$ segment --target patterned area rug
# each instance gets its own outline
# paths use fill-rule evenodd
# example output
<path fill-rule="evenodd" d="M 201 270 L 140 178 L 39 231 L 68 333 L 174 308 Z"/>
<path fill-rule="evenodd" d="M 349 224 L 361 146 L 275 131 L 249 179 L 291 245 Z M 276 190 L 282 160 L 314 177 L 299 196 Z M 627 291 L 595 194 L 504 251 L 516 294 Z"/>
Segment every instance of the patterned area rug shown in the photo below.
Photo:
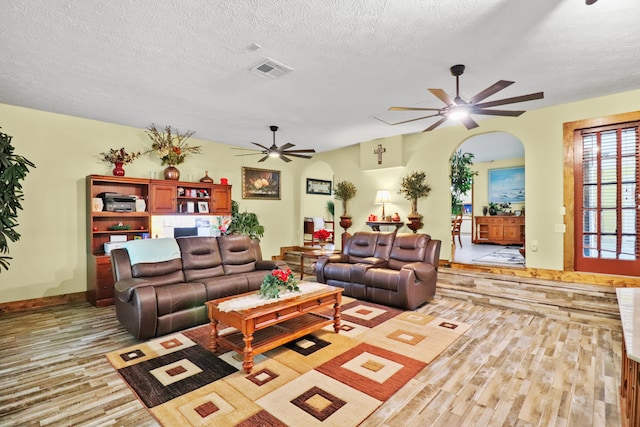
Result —
<path fill-rule="evenodd" d="M 487 263 L 508 264 L 516 264 L 525 265 L 525 259 L 520 253 L 518 248 L 504 248 L 492 253 L 473 260 L 475 262 Z"/>
<path fill-rule="evenodd" d="M 208 348 L 208 325 L 163 337 L 107 354 L 107 358 L 156 419 L 164 426 L 357 426 L 415 376 L 468 329 L 469 325 L 416 312 L 400 310 L 343 297 L 341 333 L 334 333 L 332 325 L 285 345 L 254 357 L 255 365 L 250 375 L 243 372 L 241 354 L 221 347 L 214 355 Z"/>

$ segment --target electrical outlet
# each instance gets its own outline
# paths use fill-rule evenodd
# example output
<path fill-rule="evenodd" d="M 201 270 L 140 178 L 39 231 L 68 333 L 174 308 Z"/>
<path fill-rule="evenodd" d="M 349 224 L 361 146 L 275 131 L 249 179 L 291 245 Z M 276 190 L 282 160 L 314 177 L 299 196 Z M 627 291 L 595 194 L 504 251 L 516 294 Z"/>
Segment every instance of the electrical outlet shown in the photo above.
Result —
<path fill-rule="evenodd" d="M 563 206 L 561 208 L 560 206 L 559 213 L 561 215 L 566 215 L 566 208 L 567 207 Z"/>
<path fill-rule="evenodd" d="M 536 240 L 534 240 L 530 242 L 531 249 L 533 252 L 537 252 L 538 250 L 538 241 Z"/>

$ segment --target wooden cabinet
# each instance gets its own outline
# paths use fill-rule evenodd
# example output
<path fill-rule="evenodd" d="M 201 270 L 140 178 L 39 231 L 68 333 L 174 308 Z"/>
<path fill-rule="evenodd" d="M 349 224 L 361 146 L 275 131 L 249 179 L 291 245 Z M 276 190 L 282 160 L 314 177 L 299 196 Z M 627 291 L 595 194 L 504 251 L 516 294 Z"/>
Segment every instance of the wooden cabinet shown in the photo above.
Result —
<path fill-rule="evenodd" d="M 208 183 L 171 181 L 96 175 L 88 175 L 86 179 L 87 221 L 87 299 L 95 306 L 113 305 L 113 277 L 109 255 L 105 254 L 104 244 L 111 241 L 111 236 L 123 236 L 128 240 L 154 234 L 151 228 L 151 215 L 211 215 L 222 216 L 231 215 L 231 186 Z M 98 206 L 94 209 L 94 199 L 100 199 L 100 193 L 108 192 L 133 196 L 144 201 L 145 210 L 130 212 L 107 212 Z"/>
<path fill-rule="evenodd" d="M 158 182 L 153 182 L 150 187 L 151 194 L 150 203 L 150 212 L 160 214 L 172 214 L 177 212 L 177 185 L 164 181 Z"/>
<path fill-rule="evenodd" d="M 212 213 L 216 215 L 231 215 L 231 186 L 225 185 L 217 185 L 213 187 L 212 198 Z"/>
<path fill-rule="evenodd" d="M 474 230 L 473 243 L 492 243 L 506 245 L 523 245 L 525 237 L 525 217 L 521 216 L 499 216 L 475 216 L 474 219 L 475 226 Z"/>
<path fill-rule="evenodd" d="M 150 210 L 152 214 L 194 214 L 217 215 L 231 215 L 231 186 L 208 183 L 197 183 L 176 181 L 170 183 L 166 181 L 158 180 L 152 180 L 150 183 Z"/>

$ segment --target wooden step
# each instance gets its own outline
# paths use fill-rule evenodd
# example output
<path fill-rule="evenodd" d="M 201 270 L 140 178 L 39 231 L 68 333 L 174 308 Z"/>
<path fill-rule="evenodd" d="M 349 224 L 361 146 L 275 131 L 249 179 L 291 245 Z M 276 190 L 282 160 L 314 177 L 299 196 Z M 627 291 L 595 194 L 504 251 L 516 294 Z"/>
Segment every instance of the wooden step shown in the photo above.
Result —
<path fill-rule="evenodd" d="M 619 330 L 621 327 L 615 288 L 606 286 L 577 283 L 571 283 L 531 278 L 516 277 L 512 276 L 445 268 L 440 268 L 438 272 L 437 289 L 438 295 L 461 299 L 481 304 L 489 304 L 537 313 L 557 320 L 572 321 L 591 325 L 606 326 Z"/>

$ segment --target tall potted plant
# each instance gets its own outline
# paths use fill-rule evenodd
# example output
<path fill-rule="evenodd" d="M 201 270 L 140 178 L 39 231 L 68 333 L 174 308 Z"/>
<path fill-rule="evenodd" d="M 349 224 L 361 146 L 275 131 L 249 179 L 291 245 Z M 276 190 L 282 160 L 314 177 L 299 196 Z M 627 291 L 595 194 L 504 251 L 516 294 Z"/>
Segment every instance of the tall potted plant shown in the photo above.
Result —
<path fill-rule="evenodd" d="M 20 181 L 25 179 L 26 175 L 29 171 L 29 167 L 35 168 L 34 164 L 25 158 L 14 153 L 14 148 L 11 144 L 12 137 L 0 131 L 0 181 L 2 184 L 0 187 L 0 253 L 9 253 L 8 240 L 15 242 L 19 240 L 21 236 L 15 229 L 18 225 L 16 221 L 17 217 L 17 211 L 22 209 L 21 203 L 23 199 L 23 193 Z M 8 270 L 11 257 L 5 256 L 0 256 L 0 265 L 6 270 Z"/>
<path fill-rule="evenodd" d="M 405 198 L 411 202 L 411 213 L 408 215 L 409 221 L 408 227 L 415 232 L 422 227 L 422 215 L 417 212 L 417 203 L 418 199 L 428 196 L 431 190 L 430 186 L 426 181 L 426 172 L 422 171 L 415 171 L 401 179 L 400 189 L 397 193 L 404 195 Z"/>
<path fill-rule="evenodd" d="M 462 150 L 458 150 L 451 158 L 451 168 L 450 172 L 451 186 L 451 191 L 452 197 L 451 201 L 452 209 L 452 214 L 457 214 L 461 213 L 462 198 L 472 187 L 474 176 L 478 175 L 478 172 L 471 169 L 473 164 L 474 154 L 472 153 L 463 153 Z"/>
<path fill-rule="evenodd" d="M 343 201 L 343 213 L 340 218 L 341 218 L 340 224 L 342 228 L 347 229 L 352 225 L 351 218 L 348 212 L 348 201 L 355 197 L 357 190 L 354 184 L 348 181 L 341 181 L 336 184 L 334 188 L 334 197 L 339 200 Z"/>

